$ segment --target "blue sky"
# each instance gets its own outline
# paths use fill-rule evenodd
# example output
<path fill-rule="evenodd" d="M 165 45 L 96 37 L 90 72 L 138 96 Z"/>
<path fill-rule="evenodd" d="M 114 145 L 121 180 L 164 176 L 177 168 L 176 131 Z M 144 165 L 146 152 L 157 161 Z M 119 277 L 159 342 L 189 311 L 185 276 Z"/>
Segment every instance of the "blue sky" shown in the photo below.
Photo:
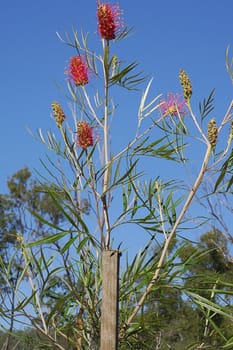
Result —
<path fill-rule="evenodd" d="M 93 42 L 100 40 L 96 34 L 96 0 L 90 0 L 86 1 L 72 0 L 42 0 L 38 2 L 26 0 L 18 1 L 14 0 L 9 1 L 4 0 L 1 5 L 0 22 L 0 36 L 1 48 L 0 63 L 1 131 L 0 144 L 1 154 L 0 180 L 1 186 L 7 177 L 24 165 L 36 166 L 37 160 L 43 149 L 31 137 L 26 130 L 27 125 L 33 130 L 39 127 L 46 128 L 53 127 L 50 115 L 50 105 L 52 100 L 61 98 L 61 94 L 55 83 L 65 86 L 64 70 L 69 58 L 73 54 L 72 50 L 61 43 L 56 36 L 56 31 L 63 35 L 65 31 L 71 33 L 73 26 L 78 29 L 82 28 L 90 33 L 90 37 Z M 232 23 L 231 19 L 233 4 L 231 0 L 220 1 L 200 0 L 192 1 L 176 0 L 161 1 L 145 0 L 137 3 L 130 1 L 120 1 L 120 5 L 124 12 L 124 19 L 129 27 L 134 26 L 134 32 L 126 41 L 122 42 L 122 50 L 126 61 L 137 60 L 140 64 L 140 68 L 146 73 L 154 77 L 154 94 L 164 93 L 178 89 L 178 72 L 181 66 L 188 71 L 195 89 L 194 93 L 198 101 L 209 94 L 211 88 L 216 87 L 216 106 L 220 106 L 218 110 L 223 113 L 232 94 L 232 87 L 226 73 L 224 56 L 227 45 L 232 45 Z"/>
<path fill-rule="evenodd" d="M 38 128 L 47 129 L 57 129 L 52 119 L 50 106 L 52 101 L 64 99 L 56 84 L 66 87 L 64 71 L 70 56 L 74 55 L 74 51 L 60 42 L 56 35 L 58 31 L 62 37 L 65 32 L 72 33 L 72 26 L 79 30 L 90 32 L 90 44 L 98 50 L 101 48 L 96 30 L 96 0 L 80 0 L 41 0 L 37 2 L 26 0 L 2 0 L 0 15 L 0 41 L 1 45 L 0 66 L 1 135 L 0 140 L 0 190 L 4 193 L 7 177 L 26 165 L 32 168 L 40 168 L 39 158 L 44 157 L 47 150 L 30 136 L 26 127 L 34 131 Z M 149 0 L 139 1 L 123 0 L 118 3 L 124 11 L 124 20 L 128 27 L 135 27 L 131 36 L 120 44 L 119 51 L 126 62 L 139 61 L 140 69 L 154 78 L 152 92 L 154 96 L 169 92 L 180 92 L 178 77 L 179 68 L 183 68 L 188 72 L 193 84 L 193 99 L 196 104 L 210 93 L 211 89 L 216 88 L 215 99 L 216 105 L 215 116 L 219 121 L 225 112 L 232 97 L 232 85 L 225 70 L 225 51 L 228 45 L 232 46 L 231 55 L 233 51 L 232 21 L 233 5 L 232 0 L 216 1 L 204 0 L 176 0 L 159 1 Z M 139 94 L 134 94 L 126 102 L 119 124 L 116 128 L 116 138 L 133 124 L 134 112 L 136 117 Z M 198 162 L 199 154 L 194 152 L 194 162 Z"/>

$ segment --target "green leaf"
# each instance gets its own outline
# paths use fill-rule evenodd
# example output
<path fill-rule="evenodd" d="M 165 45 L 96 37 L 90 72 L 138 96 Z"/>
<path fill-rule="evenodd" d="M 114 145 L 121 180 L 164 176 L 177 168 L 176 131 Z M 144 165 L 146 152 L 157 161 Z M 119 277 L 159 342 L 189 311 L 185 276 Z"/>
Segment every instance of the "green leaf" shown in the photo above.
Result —
<path fill-rule="evenodd" d="M 138 63 L 134 62 L 133 62 L 121 70 L 120 68 L 120 64 L 118 64 L 117 71 L 117 73 L 112 77 L 109 80 L 110 85 L 117 84 L 129 90 L 136 89 L 136 86 L 141 83 L 147 79 L 145 77 L 141 77 L 141 72 L 135 74 L 129 75 L 128 74 L 138 66 Z"/>
<path fill-rule="evenodd" d="M 225 178 L 227 174 L 232 174 L 233 164 L 233 148 L 231 152 L 231 153 L 227 159 L 222 166 L 220 170 L 220 174 L 216 181 L 214 189 L 214 192 L 216 192 L 219 186 L 223 181 Z M 226 189 L 227 192 L 230 188 L 233 182 L 233 175 L 228 182 Z"/>
<path fill-rule="evenodd" d="M 25 246 L 28 248 L 29 248 L 40 245 L 44 244 L 48 244 L 53 243 L 59 240 L 65 236 L 66 235 L 70 233 L 70 231 L 63 231 L 63 232 L 55 234 L 53 234 L 49 236 L 39 240 L 32 242 L 26 244 Z"/>
<path fill-rule="evenodd" d="M 223 349 L 227 349 L 232 350 L 233 346 L 233 335 L 231 338 L 227 340 L 226 344 L 222 346 Z"/>
<path fill-rule="evenodd" d="M 119 174 L 120 165 L 120 161 L 118 162 L 114 177 L 113 182 L 109 187 L 107 190 L 108 191 L 117 186 L 129 183 L 132 179 L 134 179 L 138 178 L 141 174 L 139 173 L 132 175 L 131 174 L 138 162 L 138 158 L 137 160 L 133 162 L 124 174 L 118 178 Z"/>
<path fill-rule="evenodd" d="M 15 311 L 19 311 L 25 309 L 25 308 L 34 298 L 37 292 L 35 291 L 34 290 L 29 298 L 24 298 L 21 302 L 20 301 L 17 305 L 15 309 Z"/>
<path fill-rule="evenodd" d="M 32 210 L 29 208 L 27 208 L 28 211 L 41 222 L 51 227 L 56 230 L 64 232 L 68 232 L 65 230 L 64 230 L 60 227 L 50 222 L 45 219 L 44 218 L 44 217 L 40 215 L 36 212 Z"/>
<path fill-rule="evenodd" d="M 123 191 L 122 196 L 123 210 L 124 214 L 126 212 L 128 204 L 128 199 L 124 188 L 122 186 L 122 193 Z"/>
<path fill-rule="evenodd" d="M 61 253 L 64 254 L 70 247 L 71 246 L 72 246 L 75 241 L 76 240 L 78 239 L 78 235 L 76 234 L 73 238 L 69 239 L 69 240 L 64 246 L 61 250 Z M 79 254 L 82 249 L 86 243 L 90 241 L 89 237 L 85 237 L 85 238 L 81 240 L 81 241 L 76 249 L 77 254 Z"/>
<path fill-rule="evenodd" d="M 150 102 L 146 104 L 146 101 L 153 79 L 151 79 L 148 84 L 143 94 L 141 99 L 138 114 L 138 118 L 140 122 L 143 118 L 144 118 L 152 114 L 155 110 L 159 108 L 160 104 L 158 102 L 155 106 L 155 104 L 161 96 L 162 95 L 157 96 L 150 101 Z"/>
<path fill-rule="evenodd" d="M 223 315 L 224 316 L 228 318 L 232 321 L 233 321 L 233 317 L 232 313 L 229 313 L 225 311 L 227 309 L 215 303 L 195 293 L 189 291 L 185 291 L 187 295 L 188 295 L 192 298 L 195 303 L 203 307 L 208 310 L 215 312 L 217 314 Z"/>
<path fill-rule="evenodd" d="M 205 98 L 202 104 L 200 102 L 199 105 L 199 109 L 202 122 L 206 116 L 214 110 L 213 101 L 214 103 L 214 95 L 215 89 L 213 89 L 210 93 L 209 98 L 208 96 L 207 101 Z"/>
<path fill-rule="evenodd" d="M 177 152 L 179 152 L 184 146 L 184 145 L 173 147 L 174 142 L 173 141 L 169 141 L 165 143 L 159 147 L 156 148 L 156 146 L 163 142 L 166 138 L 166 136 L 152 142 L 148 144 L 145 144 L 145 141 L 141 146 L 141 144 L 135 147 L 132 152 L 132 155 L 140 155 L 153 157 L 162 158 L 175 161 L 180 161 L 180 157 L 177 157 Z"/>

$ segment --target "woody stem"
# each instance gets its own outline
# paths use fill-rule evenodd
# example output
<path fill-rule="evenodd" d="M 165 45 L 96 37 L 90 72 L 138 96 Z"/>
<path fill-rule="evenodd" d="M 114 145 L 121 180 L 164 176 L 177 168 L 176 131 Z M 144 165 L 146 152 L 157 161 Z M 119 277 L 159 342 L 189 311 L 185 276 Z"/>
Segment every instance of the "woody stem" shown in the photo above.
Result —
<path fill-rule="evenodd" d="M 110 227 L 108 211 L 107 194 L 109 179 L 109 161 L 108 138 L 108 103 L 109 85 L 108 81 L 109 75 L 109 69 L 108 65 L 109 57 L 109 42 L 103 40 L 104 54 L 104 59 L 103 63 L 104 67 L 104 74 L 105 90 L 105 94 L 104 117 L 104 161 L 105 169 L 103 183 L 103 192 L 102 196 L 103 210 L 104 220 L 106 229 L 105 242 L 105 249 L 109 249 L 110 241 Z"/>

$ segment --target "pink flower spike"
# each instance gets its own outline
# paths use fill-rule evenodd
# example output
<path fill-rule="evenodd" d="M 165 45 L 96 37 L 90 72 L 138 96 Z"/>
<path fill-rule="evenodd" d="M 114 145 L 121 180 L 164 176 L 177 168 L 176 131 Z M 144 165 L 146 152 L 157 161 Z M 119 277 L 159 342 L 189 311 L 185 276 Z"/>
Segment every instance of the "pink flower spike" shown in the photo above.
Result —
<path fill-rule="evenodd" d="M 70 79 L 73 81 L 76 86 L 82 86 L 88 83 L 89 81 L 89 71 L 87 62 L 84 56 L 77 55 L 79 56 L 74 56 L 70 58 L 70 62 L 68 70 L 65 73 L 69 75 Z"/>
<path fill-rule="evenodd" d="M 175 117 L 183 116 L 187 114 L 187 110 L 185 107 L 185 105 L 186 101 L 181 96 L 177 94 L 169 93 L 167 97 L 167 99 L 162 100 L 160 104 L 161 111 L 162 115 L 162 117 L 170 116 L 172 117 L 176 116 Z"/>
<path fill-rule="evenodd" d="M 117 33 L 122 25 L 121 18 L 120 19 L 121 15 L 122 12 L 119 7 L 118 4 L 110 5 L 110 4 L 106 2 L 104 3 L 99 3 L 98 6 L 97 10 L 98 26 L 98 31 L 102 39 L 109 40 L 115 39 Z"/>

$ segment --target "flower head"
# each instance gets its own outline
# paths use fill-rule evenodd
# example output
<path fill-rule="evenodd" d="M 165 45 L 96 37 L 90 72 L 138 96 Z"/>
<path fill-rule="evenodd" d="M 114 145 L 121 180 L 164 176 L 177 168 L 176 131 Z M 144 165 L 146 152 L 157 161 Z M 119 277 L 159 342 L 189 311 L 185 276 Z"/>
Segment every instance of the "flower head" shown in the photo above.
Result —
<path fill-rule="evenodd" d="M 58 102 L 54 101 L 51 105 L 53 111 L 53 115 L 54 115 L 56 123 L 58 127 L 62 127 L 61 126 L 64 121 L 66 117 L 64 113 L 62 108 Z"/>
<path fill-rule="evenodd" d="M 88 83 L 89 79 L 89 71 L 88 67 L 87 62 L 84 56 L 78 55 L 79 56 L 74 56 L 70 58 L 70 62 L 68 70 L 66 72 L 70 77 L 73 81 L 76 86 L 84 85 Z"/>
<path fill-rule="evenodd" d="M 184 97 L 187 101 L 190 100 L 190 99 L 192 95 L 192 85 L 188 76 L 186 72 L 182 69 L 181 69 L 179 73 L 179 79 L 183 90 L 184 96 Z"/>
<path fill-rule="evenodd" d="M 213 118 L 209 121 L 208 126 L 208 139 L 210 143 L 212 148 L 216 148 L 215 147 L 217 143 L 218 135 L 218 127 L 217 127 L 215 118 Z"/>
<path fill-rule="evenodd" d="M 162 100 L 160 104 L 162 115 L 164 117 L 168 116 L 168 115 L 172 117 L 175 116 L 183 116 L 188 113 L 187 112 L 185 105 L 186 101 L 177 94 L 169 93 L 167 97 L 167 99 Z"/>
<path fill-rule="evenodd" d="M 118 5 L 119 4 L 110 5 L 110 4 L 106 2 L 98 5 L 97 11 L 98 25 L 98 31 L 102 39 L 109 40 L 115 39 L 117 32 L 122 25 L 122 23 L 120 19 L 121 11 Z"/>
<path fill-rule="evenodd" d="M 93 132 L 93 128 L 86 122 L 85 121 L 81 121 L 77 123 L 77 145 L 83 149 L 84 150 L 86 150 L 89 146 L 93 146 L 94 142 Z"/>

